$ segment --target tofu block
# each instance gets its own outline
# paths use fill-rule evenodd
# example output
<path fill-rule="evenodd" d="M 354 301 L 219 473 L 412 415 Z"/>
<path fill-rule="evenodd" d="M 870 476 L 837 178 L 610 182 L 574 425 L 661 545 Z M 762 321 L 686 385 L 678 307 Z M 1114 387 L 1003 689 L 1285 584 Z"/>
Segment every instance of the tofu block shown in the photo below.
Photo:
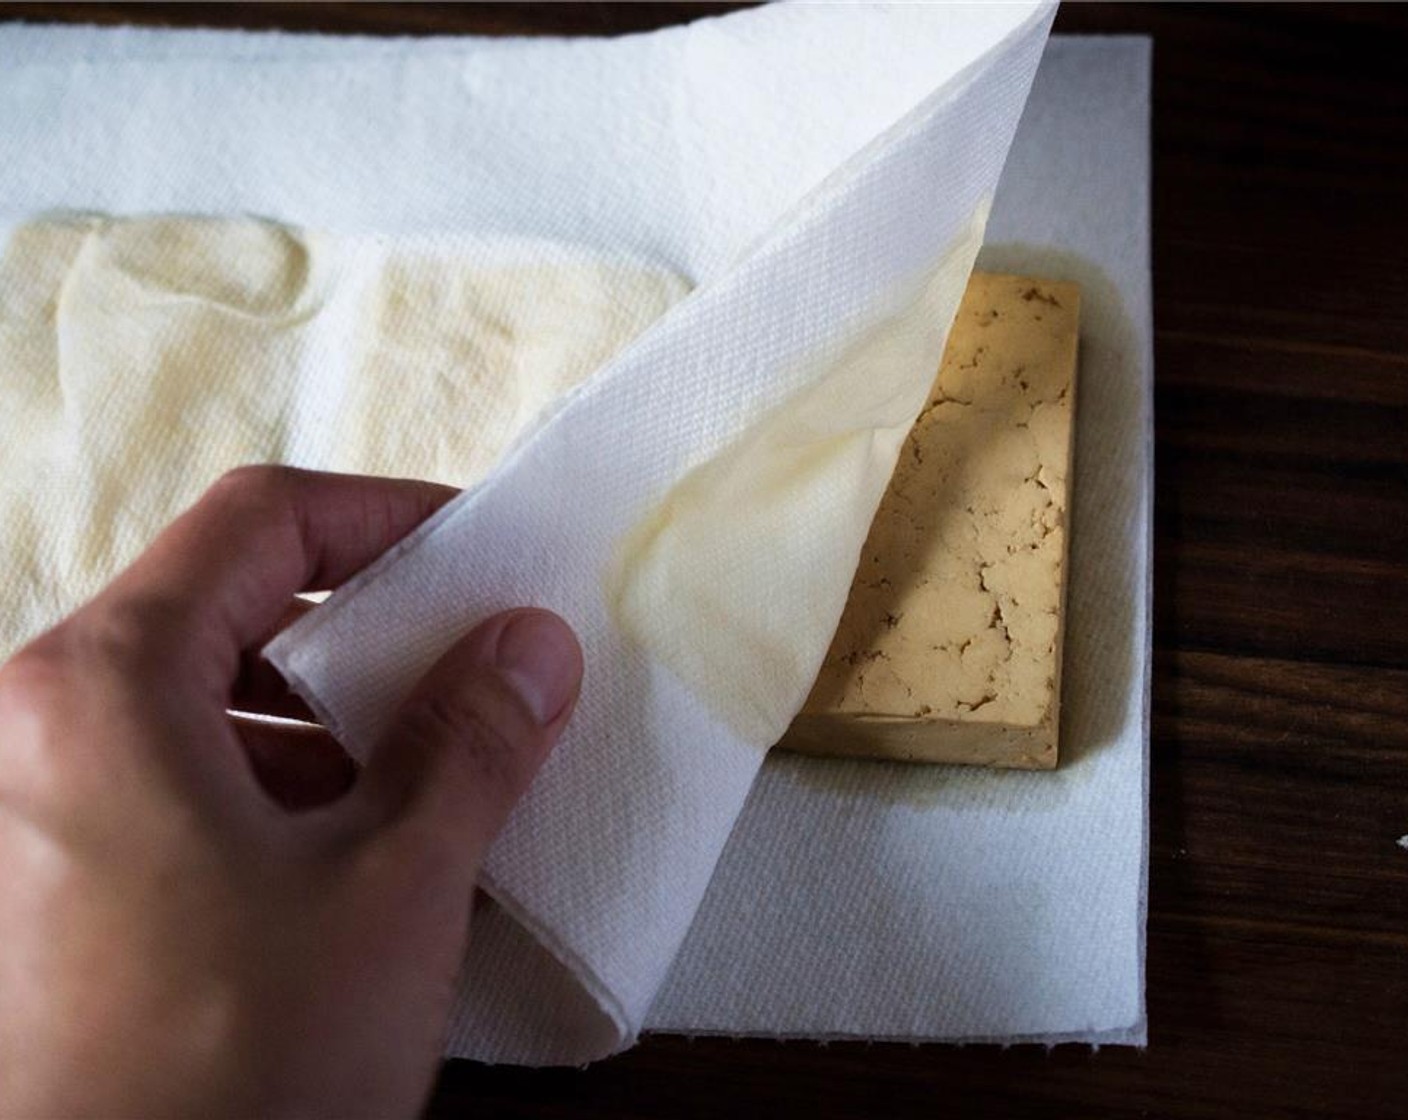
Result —
<path fill-rule="evenodd" d="M 808 753 L 1032 769 L 1053 768 L 1057 763 L 1065 579 L 1079 300 L 1077 285 L 1023 277 L 974 273 L 954 322 L 934 388 L 901 453 L 895 473 L 871 528 L 838 630 L 808 701 L 779 746 Z"/>

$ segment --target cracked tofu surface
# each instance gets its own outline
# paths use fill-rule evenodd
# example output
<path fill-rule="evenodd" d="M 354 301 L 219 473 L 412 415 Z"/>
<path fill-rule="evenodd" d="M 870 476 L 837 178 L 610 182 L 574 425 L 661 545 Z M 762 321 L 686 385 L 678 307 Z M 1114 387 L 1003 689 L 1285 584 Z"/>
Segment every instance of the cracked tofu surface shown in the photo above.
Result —
<path fill-rule="evenodd" d="M 911 433 L 866 541 L 844 614 L 810 697 L 782 745 L 812 752 L 1034 768 L 1055 766 L 1059 723 L 1060 659 L 1079 295 L 1074 284 L 976 272 L 955 320 L 934 388 Z"/>

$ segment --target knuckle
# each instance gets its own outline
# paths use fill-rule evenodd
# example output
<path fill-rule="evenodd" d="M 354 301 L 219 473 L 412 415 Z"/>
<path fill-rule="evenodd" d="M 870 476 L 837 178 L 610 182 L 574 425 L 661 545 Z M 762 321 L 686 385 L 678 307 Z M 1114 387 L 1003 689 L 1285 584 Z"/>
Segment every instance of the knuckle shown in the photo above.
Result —
<path fill-rule="evenodd" d="M 209 494 L 243 501 L 256 500 L 285 485 L 288 468 L 267 464 L 248 464 L 232 468 L 223 473 L 210 488 Z"/>
<path fill-rule="evenodd" d="M 0 719 L 7 723 L 21 718 L 39 715 L 59 701 L 68 678 L 65 661 L 52 650 L 52 644 L 40 641 L 22 649 L 0 668 Z"/>
<path fill-rule="evenodd" d="M 48 636 L 20 651 L 0 669 L 0 798 L 9 801 L 64 805 L 73 799 L 73 790 L 88 778 L 72 758 L 82 750 L 65 731 L 65 722 L 71 720 L 75 704 L 75 679 L 70 661 Z"/>
<path fill-rule="evenodd" d="M 205 822 L 153 767 L 145 742 L 123 732 L 132 703 L 147 704 L 145 693 L 174 663 L 133 665 L 155 655 L 146 635 L 148 611 L 123 605 L 89 610 L 90 617 L 75 616 L 24 648 L 0 668 L 0 800 L 58 836 L 100 838 L 108 845 L 130 834 L 157 835 L 164 821 L 181 827 L 171 829 L 171 851 L 194 845 Z"/>
<path fill-rule="evenodd" d="M 109 603 L 96 604 L 71 619 L 72 642 L 77 659 L 86 665 L 119 669 L 141 669 L 165 664 L 176 652 L 182 639 L 194 626 L 194 607 L 188 602 L 155 592 L 124 597 Z"/>

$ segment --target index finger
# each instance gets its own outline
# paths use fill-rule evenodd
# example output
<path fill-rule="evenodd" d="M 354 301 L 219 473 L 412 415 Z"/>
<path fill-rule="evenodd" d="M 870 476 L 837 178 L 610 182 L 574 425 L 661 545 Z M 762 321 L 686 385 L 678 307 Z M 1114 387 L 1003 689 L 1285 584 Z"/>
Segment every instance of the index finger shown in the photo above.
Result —
<path fill-rule="evenodd" d="M 153 639 L 178 656 L 215 656 L 233 679 L 240 651 L 269 634 L 297 591 L 332 589 L 371 562 L 459 492 L 453 488 L 425 482 L 315 472 L 276 466 L 253 466 L 230 471 L 155 539 L 151 546 L 95 600 L 93 606 L 153 607 Z"/>

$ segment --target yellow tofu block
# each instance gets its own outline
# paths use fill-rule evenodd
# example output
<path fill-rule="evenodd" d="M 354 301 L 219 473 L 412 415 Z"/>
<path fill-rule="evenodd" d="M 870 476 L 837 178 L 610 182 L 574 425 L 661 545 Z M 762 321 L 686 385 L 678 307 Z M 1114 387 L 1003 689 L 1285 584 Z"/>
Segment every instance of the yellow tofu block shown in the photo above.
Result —
<path fill-rule="evenodd" d="M 1016 276 L 974 273 L 954 323 L 934 388 L 902 451 L 894 477 L 875 517 L 837 634 L 805 706 L 779 746 L 808 753 L 1033 769 L 1052 768 L 1057 763 L 1062 639 L 1079 300 L 1077 285 Z"/>

